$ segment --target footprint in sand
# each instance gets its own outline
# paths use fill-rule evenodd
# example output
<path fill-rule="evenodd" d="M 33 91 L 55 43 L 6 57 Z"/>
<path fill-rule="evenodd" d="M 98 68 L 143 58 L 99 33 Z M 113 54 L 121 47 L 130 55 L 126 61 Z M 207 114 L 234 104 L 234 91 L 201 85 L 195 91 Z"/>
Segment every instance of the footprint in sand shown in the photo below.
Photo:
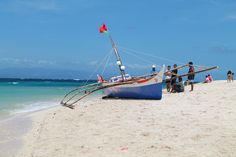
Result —
<path fill-rule="evenodd" d="M 150 133 L 146 132 L 141 133 L 141 135 L 145 137 L 151 136 L 150 135 Z"/>

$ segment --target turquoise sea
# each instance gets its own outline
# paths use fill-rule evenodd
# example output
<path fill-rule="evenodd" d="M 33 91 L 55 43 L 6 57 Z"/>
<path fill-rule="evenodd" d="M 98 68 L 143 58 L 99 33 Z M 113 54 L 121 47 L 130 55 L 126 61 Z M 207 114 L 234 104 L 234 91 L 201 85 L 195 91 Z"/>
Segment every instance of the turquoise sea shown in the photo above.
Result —
<path fill-rule="evenodd" d="M 9 82 L 6 78 L 4 81 L 0 81 L 0 118 L 2 118 L 13 114 L 20 113 L 35 111 L 54 106 L 59 105 L 60 101 L 66 93 L 67 93 L 71 90 L 82 85 L 84 85 L 85 81 L 76 81 L 70 80 L 66 81 L 50 80 L 9 80 Z M 87 83 L 92 83 L 95 81 L 90 81 Z"/>

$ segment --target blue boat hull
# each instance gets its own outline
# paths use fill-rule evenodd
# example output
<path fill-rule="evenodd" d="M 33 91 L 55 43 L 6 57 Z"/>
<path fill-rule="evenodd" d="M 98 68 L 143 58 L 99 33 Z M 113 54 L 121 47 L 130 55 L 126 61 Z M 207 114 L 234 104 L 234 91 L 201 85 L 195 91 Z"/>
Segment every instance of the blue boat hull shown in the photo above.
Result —
<path fill-rule="evenodd" d="M 138 86 L 134 86 L 120 87 L 114 87 L 106 89 L 105 94 L 108 96 L 106 97 L 117 98 L 135 99 L 153 99 L 160 100 L 162 97 L 162 83 L 156 83 L 152 84 Z"/>

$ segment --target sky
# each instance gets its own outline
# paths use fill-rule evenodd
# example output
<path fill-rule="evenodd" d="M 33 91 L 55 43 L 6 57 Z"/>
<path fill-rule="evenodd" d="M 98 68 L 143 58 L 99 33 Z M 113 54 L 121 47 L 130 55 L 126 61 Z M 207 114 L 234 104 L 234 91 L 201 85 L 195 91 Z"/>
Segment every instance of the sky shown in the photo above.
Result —
<path fill-rule="evenodd" d="M 107 25 L 110 34 L 116 43 L 127 72 L 136 75 L 141 75 L 150 72 L 152 64 L 161 65 L 185 64 L 191 61 L 196 65 L 215 66 L 220 66 L 219 70 L 209 71 L 216 79 L 225 79 L 228 70 L 236 71 L 235 67 L 236 63 L 236 0 L 115 0 L 24 0 L 0 0 L 0 77 L 41 78 L 77 78 L 82 79 L 95 78 L 97 72 L 107 77 L 119 73 L 114 56 L 111 51 L 111 45 L 107 35 L 99 33 L 99 26 L 104 23 Z M 188 72 L 186 69 L 181 72 Z"/>

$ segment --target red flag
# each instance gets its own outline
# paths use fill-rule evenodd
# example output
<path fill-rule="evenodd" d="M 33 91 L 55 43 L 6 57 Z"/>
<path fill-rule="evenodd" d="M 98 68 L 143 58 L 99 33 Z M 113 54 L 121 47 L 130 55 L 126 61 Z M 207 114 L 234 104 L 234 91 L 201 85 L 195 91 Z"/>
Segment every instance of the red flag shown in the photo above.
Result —
<path fill-rule="evenodd" d="M 97 74 L 98 82 L 100 83 L 104 83 L 108 81 L 104 80 L 102 76 Z"/>
<path fill-rule="evenodd" d="M 107 28 L 105 24 L 104 23 L 101 27 L 100 25 L 100 30 L 99 28 L 100 33 L 104 33 L 107 32 Z"/>

